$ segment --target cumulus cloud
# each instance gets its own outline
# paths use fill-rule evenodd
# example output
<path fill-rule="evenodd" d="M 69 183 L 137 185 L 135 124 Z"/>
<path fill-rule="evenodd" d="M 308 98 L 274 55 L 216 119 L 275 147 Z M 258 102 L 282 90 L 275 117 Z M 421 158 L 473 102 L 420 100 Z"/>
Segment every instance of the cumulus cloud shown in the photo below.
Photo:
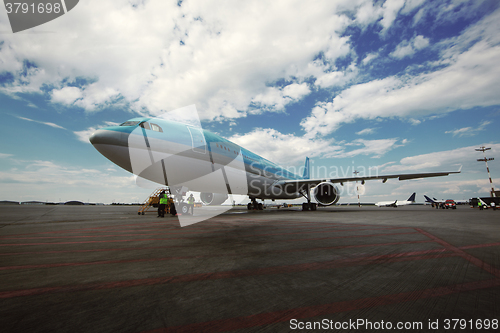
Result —
<path fill-rule="evenodd" d="M 187 105 L 196 104 L 203 119 L 238 118 L 254 111 L 255 102 L 264 102 L 270 112 L 311 92 L 303 85 L 305 78 L 320 76 L 333 70 L 330 65 L 316 67 L 315 60 L 318 54 L 323 54 L 325 62 L 332 63 L 351 52 L 349 37 L 341 37 L 344 30 L 352 21 L 338 9 L 353 6 L 350 1 L 324 1 L 313 6 L 300 1 L 292 5 L 286 1 L 274 1 L 271 5 L 267 1 L 219 3 L 212 1 L 186 1 L 181 3 L 153 0 L 134 5 L 129 2 L 100 2 L 90 0 L 79 4 L 77 8 L 58 19 L 33 29 L 33 31 L 57 31 L 57 34 L 27 34 L 3 35 L 4 44 L 0 53 L 0 72 L 12 73 L 14 80 L 1 89 L 5 93 L 35 92 L 42 93 L 48 91 L 53 103 L 79 106 L 91 112 L 111 103 L 123 103 L 138 112 L 155 115 Z M 284 79 L 293 84 L 279 92 L 270 91 L 268 83 Z M 5 22 L 0 26 L 4 30 L 9 30 Z"/>
<path fill-rule="evenodd" d="M 446 151 L 442 151 L 407 157 L 400 160 L 398 164 L 392 164 L 384 168 L 385 173 L 386 172 L 419 171 L 426 170 L 435 170 L 440 169 L 442 170 L 453 171 L 457 169 L 459 165 L 463 165 L 463 170 L 468 172 L 472 171 L 481 172 L 485 165 L 479 165 L 476 160 L 483 155 L 474 150 L 481 145 L 476 146 L 469 146 Z M 498 153 L 500 150 L 500 144 L 488 144 L 487 146 L 492 148 L 489 157 L 498 157 Z"/>
<path fill-rule="evenodd" d="M 413 76 L 392 76 L 355 85 L 344 90 L 330 102 L 320 102 L 313 108 L 311 115 L 301 120 L 301 125 L 310 136 L 325 135 L 334 131 L 343 123 L 349 123 L 361 118 L 366 119 L 375 119 L 381 117 L 417 118 L 434 114 L 446 113 L 459 109 L 466 109 L 478 106 L 488 106 L 500 104 L 500 96 L 497 88 L 500 84 L 500 66 L 498 62 L 500 55 L 500 38 L 497 32 L 500 27 L 500 10 L 465 31 L 462 37 L 441 43 L 449 46 L 442 51 L 443 58 L 439 63 L 442 67 L 432 72 L 426 72 Z M 471 46 L 472 34 L 476 43 Z"/>
<path fill-rule="evenodd" d="M 259 94 L 252 99 L 252 103 L 256 105 L 257 108 L 261 108 L 278 110 L 283 110 L 287 104 L 298 101 L 299 100 L 310 93 L 310 89 L 306 83 L 298 84 L 294 83 L 286 86 L 283 88 L 272 87 L 268 87 L 264 93 Z"/>
<path fill-rule="evenodd" d="M 421 49 L 426 48 L 429 44 L 429 39 L 421 35 L 419 35 L 408 41 L 406 40 L 400 43 L 396 48 L 390 55 L 395 58 L 401 59 L 408 56 L 411 56 Z"/>

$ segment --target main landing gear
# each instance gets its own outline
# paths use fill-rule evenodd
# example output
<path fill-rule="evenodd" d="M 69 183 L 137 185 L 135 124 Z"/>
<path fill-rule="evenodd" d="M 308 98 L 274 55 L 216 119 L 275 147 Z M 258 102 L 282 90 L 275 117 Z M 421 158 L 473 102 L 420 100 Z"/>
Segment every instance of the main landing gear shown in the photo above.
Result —
<path fill-rule="evenodd" d="M 257 203 L 256 198 L 249 198 L 253 201 L 252 202 L 247 204 L 247 209 L 250 210 L 263 210 L 263 204 L 261 203 Z"/>
<path fill-rule="evenodd" d="M 317 204 L 311 202 L 310 192 L 309 188 L 304 194 L 304 192 L 300 192 L 307 200 L 307 202 L 303 203 L 302 206 L 302 211 L 307 211 L 311 210 L 312 211 L 316 211 L 317 209 Z"/>

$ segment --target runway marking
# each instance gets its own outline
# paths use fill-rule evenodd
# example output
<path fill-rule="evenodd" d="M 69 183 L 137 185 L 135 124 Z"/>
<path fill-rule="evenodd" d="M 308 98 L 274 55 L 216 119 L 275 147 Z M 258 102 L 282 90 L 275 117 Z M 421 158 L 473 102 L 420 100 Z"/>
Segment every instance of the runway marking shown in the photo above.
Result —
<path fill-rule="evenodd" d="M 467 253 L 461 249 L 452 245 L 449 243 L 419 228 L 414 229 L 433 240 L 442 246 L 450 251 L 455 253 L 470 262 L 478 267 L 499 278 L 500 278 L 500 269 L 495 268 L 483 261 Z"/>
<path fill-rule="evenodd" d="M 163 333 L 174 332 L 178 333 L 187 332 L 201 332 L 205 331 L 216 332 L 223 332 L 274 324 L 290 321 L 292 319 L 301 319 L 317 317 L 375 307 L 396 304 L 430 298 L 446 296 L 458 293 L 478 290 L 500 286 L 500 279 L 494 279 L 490 280 L 464 283 L 447 286 L 381 296 L 317 305 L 271 312 L 239 317 L 222 319 L 210 321 L 144 331 L 141 333 Z"/>
<path fill-rule="evenodd" d="M 0 240 L 16 240 L 39 239 L 50 239 L 73 238 L 90 238 L 113 237 L 147 236 L 156 235 L 172 234 L 172 231 L 165 231 L 160 233 L 140 233 L 126 234 L 104 235 L 72 235 L 50 236 L 26 237 L 14 237 L 8 236 L 0 237 Z M 283 228 L 286 230 L 292 229 L 293 232 L 270 233 L 262 234 L 241 235 L 247 237 L 271 236 L 276 235 L 301 234 L 308 233 L 331 232 L 356 231 L 361 230 L 375 230 L 410 229 L 408 228 L 393 228 L 389 227 L 385 228 L 371 228 L 349 229 L 337 229 L 334 227 L 328 227 L 316 228 L 315 230 L 305 231 L 296 231 L 295 228 Z M 221 232 L 230 231 L 226 229 L 226 230 L 192 232 L 188 231 L 177 231 L 173 234 L 214 234 Z M 166 238 L 169 239 L 175 239 L 198 238 L 193 236 L 194 237 L 180 237 Z M 240 231 L 244 232 L 246 230 L 229 230 L 232 231 Z M 120 231 L 112 231 L 115 232 L 122 232 Z M 111 232 L 110 230 L 105 232 Z"/>
<path fill-rule="evenodd" d="M 135 259 L 111 260 L 102 261 L 86 262 L 58 263 L 46 264 L 28 265 L 8 266 L 0 267 L 0 270 L 33 269 L 78 266 L 82 266 L 108 264 L 117 264 L 130 263 L 149 262 L 175 260 L 181 260 L 202 258 L 225 257 L 231 257 L 248 255 L 250 253 L 246 252 L 245 253 L 233 254 L 196 255 L 190 256 L 185 256 Z M 321 247 L 311 248 L 304 248 L 280 250 L 269 250 L 257 252 L 251 252 L 252 255 L 264 254 L 273 254 L 297 252 L 329 250 L 335 249 L 358 248 L 367 247 L 388 246 L 406 244 L 412 244 L 429 243 L 434 242 L 431 240 L 422 240 L 418 241 L 413 241 L 369 244 Z M 398 253 L 401 256 L 421 254 L 426 254 L 436 252 L 447 251 L 443 249 L 439 249 L 435 250 L 429 250 Z M 87 250 L 93 252 L 97 250 Z M 116 249 L 120 251 L 124 249 Z"/>
<path fill-rule="evenodd" d="M 225 279 L 235 278 L 247 276 L 252 276 L 293 273 L 316 270 L 333 269 L 362 265 L 377 264 L 377 261 L 383 260 L 383 263 L 388 263 L 456 257 L 456 253 L 403 257 L 397 252 L 396 254 L 379 255 L 375 256 L 344 259 L 310 263 L 267 267 L 252 269 L 191 274 L 183 275 L 120 281 L 99 283 L 82 284 L 71 286 L 45 287 L 22 290 L 6 291 L 0 292 L 0 299 L 27 296 L 32 296 L 46 294 L 75 292 L 97 290 L 121 288 L 127 288 L 139 286 L 146 286 L 199 281 Z"/>
<path fill-rule="evenodd" d="M 204 227 L 192 228 L 188 230 L 182 229 L 176 223 L 172 225 L 168 224 L 161 222 L 153 222 L 141 224 L 130 224 L 109 226 L 88 228 L 70 229 L 55 231 L 51 231 L 32 233 L 18 234 L 14 234 L 6 236 L 0 236 L 2 240 L 4 237 L 37 235 L 40 234 L 49 234 L 72 233 L 86 231 L 90 233 L 99 232 L 131 232 L 124 229 L 138 230 L 143 231 L 158 225 L 167 227 L 168 226 L 174 227 L 173 229 L 161 228 L 153 229 L 156 230 L 161 230 L 166 232 L 189 233 L 197 233 L 197 230 L 205 230 L 210 229 L 206 232 L 228 231 L 228 227 L 224 228 L 214 229 L 208 226 Z M 284 223 L 280 225 L 268 225 L 260 223 L 256 223 L 251 226 L 278 228 L 286 227 L 295 228 L 305 228 L 310 227 L 317 228 L 318 226 L 325 227 L 357 227 L 357 225 L 333 223 L 309 222 L 303 223 Z M 409 228 L 407 227 L 387 227 L 383 226 L 379 228 Z M 242 226 L 249 226 L 249 224 L 239 224 Z M 120 229 L 118 230 L 108 230 L 110 229 Z M 370 226 L 368 225 L 358 225 L 361 226 Z M 138 227 L 147 227 L 145 228 L 140 228 Z"/>
<path fill-rule="evenodd" d="M 62 242 L 44 242 L 38 243 L 0 244 L 0 247 L 19 246 L 28 246 L 51 245 L 58 245 L 81 244 L 108 243 L 125 242 L 133 242 L 152 241 L 171 240 L 186 239 L 197 238 L 195 237 L 181 237 L 177 238 L 161 238 L 139 239 L 117 240 L 106 240 L 84 241 Z M 369 237 L 392 235 L 413 234 L 418 234 L 418 232 L 406 232 L 404 233 L 389 233 L 379 234 L 359 235 L 341 236 L 331 237 L 311 238 L 307 238 L 287 239 L 283 240 L 277 239 L 272 242 L 283 242 L 306 241 L 318 240 L 337 239 L 346 238 Z M 170 247 L 185 247 L 189 245 L 173 245 Z"/>

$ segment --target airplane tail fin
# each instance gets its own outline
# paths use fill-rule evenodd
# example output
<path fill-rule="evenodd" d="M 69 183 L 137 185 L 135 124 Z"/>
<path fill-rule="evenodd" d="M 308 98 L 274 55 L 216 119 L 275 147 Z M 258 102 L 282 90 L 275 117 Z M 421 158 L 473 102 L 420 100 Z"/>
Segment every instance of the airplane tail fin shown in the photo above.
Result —
<path fill-rule="evenodd" d="M 407 201 L 415 202 L 416 194 L 416 192 L 414 192 L 408 199 Z"/>
<path fill-rule="evenodd" d="M 425 198 L 427 202 L 434 203 L 434 200 L 430 199 L 428 196 L 424 195 Z"/>
<path fill-rule="evenodd" d="M 307 156 L 306 159 L 305 163 L 303 177 L 301 178 L 305 179 L 309 179 L 310 178 L 309 165 L 309 159 Z"/>

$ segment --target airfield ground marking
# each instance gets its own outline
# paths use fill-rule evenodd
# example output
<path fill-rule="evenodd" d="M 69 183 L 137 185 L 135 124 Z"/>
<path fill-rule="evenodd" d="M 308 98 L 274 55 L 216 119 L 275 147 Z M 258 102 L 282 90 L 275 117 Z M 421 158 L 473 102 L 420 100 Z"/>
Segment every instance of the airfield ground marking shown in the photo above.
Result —
<path fill-rule="evenodd" d="M 179 240 L 195 238 L 196 237 L 179 237 L 177 238 L 159 238 L 137 239 L 115 240 L 100 240 L 82 241 L 60 242 L 52 242 L 30 243 L 14 243 L 0 244 L 0 247 L 9 247 L 28 246 L 51 245 L 58 245 L 81 244 L 87 244 L 108 243 L 131 242 L 155 241 L 170 240 Z M 278 239 L 272 241 L 277 242 L 294 242 L 318 240 L 337 239 L 348 238 L 367 237 L 382 236 L 391 235 L 414 234 L 418 234 L 418 232 L 412 231 L 413 232 L 395 233 L 376 234 L 360 235 L 339 236 L 333 237 L 309 238 L 285 239 L 282 240 Z M 182 247 L 186 247 L 186 245 L 172 245 L 171 248 Z"/>
<path fill-rule="evenodd" d="M 383 255 L 347 259 L 333 260 L 322 262 L 265 267 L 252 269 L 191 274 L 153 278 L 84 284 L 69 286 L 43 287 L 21 290 L 6 291 L 0 292 L 0 299 L 2 299 L 25 296 L 32 296 L 45 294 L 77 292 L 86 291 L 147 286 L 210 280 L 227 279 L 238 278 L 248 276 L 257 276 L 278 274 L 304 272 L 308 271 L 328 269 L 335 269 L 362 265 L 377 264 L 381 259 L 383 263 L 389 263 L 443 258 L 456 257 L 456 253 L 403 257 L 398 253 L 395 254 Z"/>
<path fill-rule="evenodd" d="M 465 252 L 464 250 L 454 246 L 451 244 L 433 235 L 428 232 L 418 228 L 414 229 L 433 240 L 437 243 L 441 245 L 448 250 L 455 253 L 473 264 L 478 267 L 484 270 L 498 278 L 500 278 L 500 269 L 495 268 L 489 264 Z"/>
<path fill-rule="evenodd" d="M 82 266 L 106 264 L 116 264 L 131 263 L 148 262 L 192 259 L 203 258 L 226 257 L 234 257 L 248 255 L 248 253 L 225 253 L 223 254 L 197 255 L 187 256 L 177 256 L 154 258 L 133 259 L 111 260 L 87 262 L 55 263 L 48 264 L 26 265 L 8 266 L 0 267 L 0 270 L 10 270 L 31 269 L 48 268 L 74 266 Z M 280 250 L 269 250 L 257 252 L 253 252 L 250 254 L 274 254 L 298 252 L 313 251 L 320 251 L 338 249 L 389 246 L 407 244 L 414 244 L 429 243 L 434 242 L 431 240 L 421 240 L 417 241 L 408 241 L 385 243 L 364 244 L 356 245 L 328 246 L 309 248 L 299 248 Z M 427 254 L 447 251 L 444 249 L 436 249 L 432 250 L 424 250 L 420 251 L 404 252 L 396 254 L 391 254 L 391 256 L 406 256 L 420 254 Z M 370 260 L 375 258 L 374 256 L 370 256 Z M 88 250 L 94 252 L 96 251 Z"/>
<path fill-rule="evenodd" d="M 218 230 L 219 231 L 183 232 L 175 232 L 173 233 L 169 232 L 145 233 L 120 234 L 104 235 L 69 235 L 51 236 L 19 237 L 16 236 L 12 237 L 12 235 L 8 236 L 0 237 L 0 240 L 13 240 L 46 239 L 88 238 L 119 237 L 142 236 L 147 236 L 171 234 L 179 235 L 186 234 L 190 235 L 197 234 L 212 234 L 223 233 L 227 230 Z M 389 227 L 385 228 L 368 228 L 346 229 L 337 229 L 337 227 L 322 227 L 314 230 L 302 231 L 296 231 L 296 229 L 285 228 L 285 230 L 291 229 L 292 232 L 284 232 L 260 234 L 240 235 L 246 237 L 260 237 L 267 236 L 290 235 L 299 234 L 322 233 L 341 232 L 365 230 L 385 230 L 406 229 L 410 228 L 393 228 Z M 197 236 L 180 237 L 162 238 L 165 239 L 185 239 L 198 238 Z M 246 230 L 240 230 L 243 232 Z"/>
<path fill-rule="evenodd" d="M 285 322 L 295 319 L 299 320 L 301 319 L 317 317 L 375 307 L 396 304 L 423 299 L 446 296 L 458 293 L 496 287 L 500 286 L 500 279 L 493 279 L 483 281 L 463 283 L 442 287 L 432 288 L 402 293 L 345 301 L 331 303 L 264 313 L 240 317 L 236 317 L 164 328 L 142 331 L 142 333 L 196 332 L 209 331 L 215 333 L 255 327 Z"/>

